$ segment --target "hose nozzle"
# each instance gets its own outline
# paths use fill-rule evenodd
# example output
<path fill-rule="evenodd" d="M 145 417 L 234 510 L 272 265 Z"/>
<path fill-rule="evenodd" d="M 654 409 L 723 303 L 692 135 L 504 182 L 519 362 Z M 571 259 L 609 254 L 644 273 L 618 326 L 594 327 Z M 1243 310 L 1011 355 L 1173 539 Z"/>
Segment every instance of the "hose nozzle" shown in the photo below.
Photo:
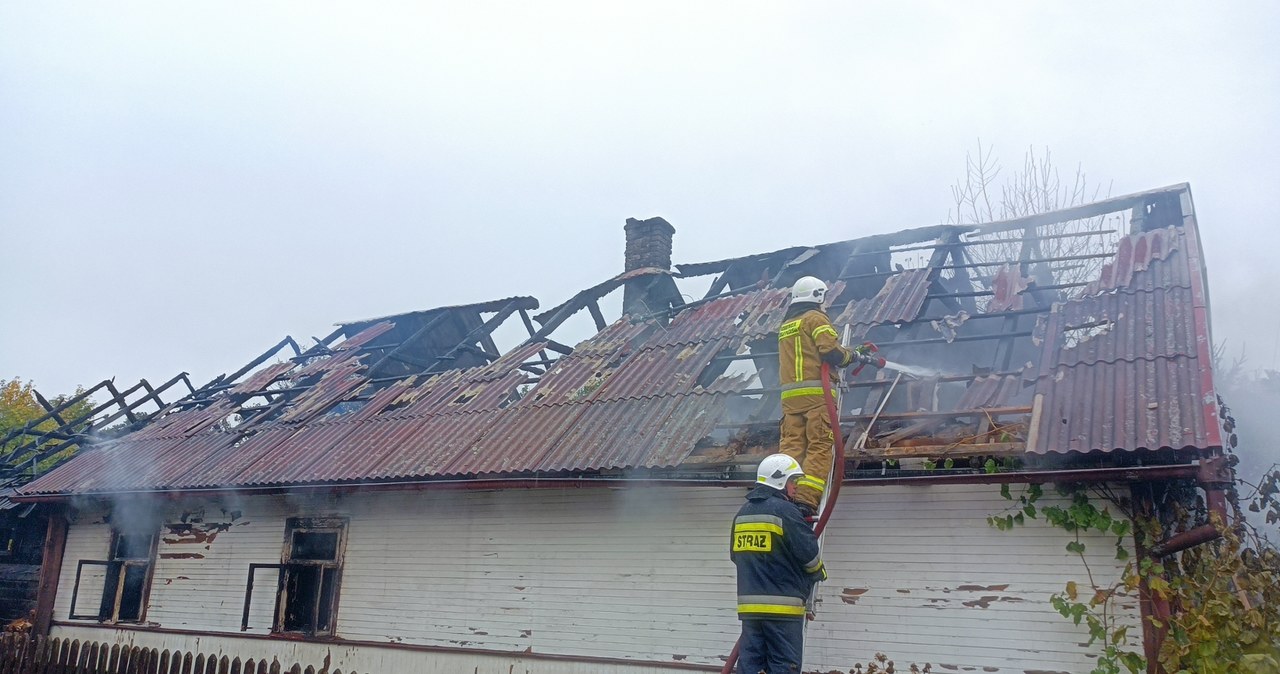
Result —
<path fill-rule="evenodd" d="M 856 347 L 852 351 L 854 360 L 860 364 L 851 372 L 854 376 L 858 375 L 867 364 L 877 368 L 885 368 L 886 360 L 878 355 L 878 347 L 873 343 L 868 341 Z"/>

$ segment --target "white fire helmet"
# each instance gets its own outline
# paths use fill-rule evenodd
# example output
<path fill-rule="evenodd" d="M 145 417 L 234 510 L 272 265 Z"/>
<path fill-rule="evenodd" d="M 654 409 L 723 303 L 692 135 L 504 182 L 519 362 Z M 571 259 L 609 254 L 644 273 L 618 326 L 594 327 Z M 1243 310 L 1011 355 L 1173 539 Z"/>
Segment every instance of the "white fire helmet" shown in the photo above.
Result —
<path fill-rule="evenodd" d="M 793 285 L 791 289 L 791 302 L 811 302 L 820 304 L 824 301 L 827 288 L 826 284 L 822 280 L 808 275 L 797 280 Z"/>
<path fill-rule="evenodd" d="M 778 453 L 769 456 L 762 460 L 758 467 L 756 483 L 766 485 L 778 490 L 784 490 L 787 482 L 791 477 L 804 474 L 803 470 L 796 460 L 787 454 Z"/>

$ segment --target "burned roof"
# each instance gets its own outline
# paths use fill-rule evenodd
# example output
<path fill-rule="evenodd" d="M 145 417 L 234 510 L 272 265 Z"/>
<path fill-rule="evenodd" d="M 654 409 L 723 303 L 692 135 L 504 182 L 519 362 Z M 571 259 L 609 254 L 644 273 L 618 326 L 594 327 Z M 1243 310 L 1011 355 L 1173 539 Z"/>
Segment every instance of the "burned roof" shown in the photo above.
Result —
<path fill-rule="evenodd" d="M 24 496 L 554 475 L 719 475 L 776 444 L 777 394 L 776 329 L 786 308 L 788 285 L 802 274 L 827 279 L 833 322 L 853 338 L 874 342 L 899 370 L 866 371 L 842 383 L 841 420 L 853 456 L 871 459 L 902 456 L 943 457 L 1101 455 L 1208 451 L 1222 446 L 1211 368 L 1207 286 L 1189 187 L 1180 185 L 1046 214 L 979 226 L 942 225 L 708 263 L 630 269 L 531 318 L 536 301 L 525 296 L 344 324 L 310 348 L 283 359 L 273 350 L 165 408 L 127 435 L 105 441 L 20 490 Z M 562 323 L 580 311 L 589 311 L 598 332 L 572 346 L 554 339 Z M 517 314 L 529 337 L 511 348 L 497 349 L 493 331 Z M 703 298 L 685 302 L 675 285 L 682 279 L 714 275 Z M 619 288 L 629 294 L 622 317 L 606 321 L 600 299 Z"/>

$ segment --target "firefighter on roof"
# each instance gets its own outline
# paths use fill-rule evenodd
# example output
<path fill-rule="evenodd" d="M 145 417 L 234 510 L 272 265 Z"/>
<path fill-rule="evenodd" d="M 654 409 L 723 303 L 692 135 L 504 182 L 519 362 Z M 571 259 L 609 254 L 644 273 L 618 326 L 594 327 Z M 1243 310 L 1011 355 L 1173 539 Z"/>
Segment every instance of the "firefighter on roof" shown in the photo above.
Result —
<path fill-rule="evenodd" d="M 795 500 L 810 515 L 816 512 L 826 487 L 826 479 L 831 472 L 832 464 L 833 433 L 820 378 L 822 361 L 826 361 L 834 367 L 846 367 L 854 361 L 854 353 L 840 344 L 839 336 L 822 307 L 827 288 L 821 280 L 807 275 L 796 281 L 792 288 L 789 308 L 779 329 L 779 369 L 782 411 L 780 450 L 800 463 L 804 473 L 799 482 Z"/>
<path fill-rule="evenodd" d="M 764 459 L 758 466 L 756 485 L 734 519 L 730 543 L 730 556 L 737 569 L 738 615 L 742 625 L 739 672 L 745 674 L 799 672 L 803 658 L 803 634 L 807 598 L 815 584 L 827 578 L 816 535 L 792 500 L 797 490 L 797 483 L 806 477 L 797 461 L 786 454 L 774 454 Z"/>

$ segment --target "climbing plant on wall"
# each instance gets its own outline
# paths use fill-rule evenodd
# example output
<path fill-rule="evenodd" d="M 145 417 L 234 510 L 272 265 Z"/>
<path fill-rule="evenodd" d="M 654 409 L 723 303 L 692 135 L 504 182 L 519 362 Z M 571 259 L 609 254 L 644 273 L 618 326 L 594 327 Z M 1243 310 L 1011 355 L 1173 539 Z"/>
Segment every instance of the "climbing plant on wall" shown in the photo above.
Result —
<path fill-rule="evenodd" d="M 1243 517 L 1240 494 L 1234 490 L 1227 495 L 1232 514 L 1230 523 L 1211 513 L 1190 485 L 1167 487 L 1160 495 L 1165 506 L 1158 517 L 1136 514 L 1130 499 L 1116 495 L 1104 487 L 1064 486 L 1057 489 L 1070 505 L 1038 505 L 1044 488 L 1032 484 L 1015 497 L 1006 484 L 1000 491 L 1011 503 L 1008 509 L 988 518 L 989 525 L 1008 532 L 1037 518 L 1071 535 L 1063 547 L 1080 559 L 1088 587 L 1071 580 L 1049 599 L 1056 612 L 1088 630 L 1089 644 L 1101 647 L 1092 674 L 1138 673 L 1147 670 L 1147 661 L 1135 648 L 1140 639 L 1117 621 L 1116 599 L 1141 591 L 1171 607 L 1166 617 L 1148 616 L 1149 627 L 1164 635 L 1158 656 L 1160 664 L 1171 674 L 1263 674 L 1280 672 L 1280 550 Z M 1131 533 L 1139 549 L 1146 549 L 1176 533 L 1208 520 L 1222 534 L 1218 539 L 1160 559 L 1148 557 L 1130 558 L 1125 542 Z M 1108 585 L 1097 582 L 1085 556 L 1086 546 L 1080 535 L 1090 532 L 1115 536 L 1115 558 L 1127 561 L 1119 581 Z M 1243 499 L 1246 509 L 1268 513 L 1268 524 L 1280 522 L 1280 470 L 1272 470 L 1252 487 L 1252 493 Z"/>

